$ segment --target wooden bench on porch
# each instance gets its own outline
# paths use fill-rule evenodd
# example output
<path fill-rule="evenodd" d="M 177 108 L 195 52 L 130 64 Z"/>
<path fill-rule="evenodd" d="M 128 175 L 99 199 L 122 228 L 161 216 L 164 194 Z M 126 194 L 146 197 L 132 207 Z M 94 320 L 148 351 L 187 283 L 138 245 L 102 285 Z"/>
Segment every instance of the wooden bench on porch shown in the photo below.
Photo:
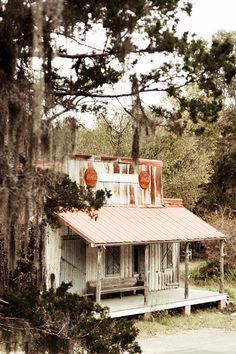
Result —
<path fill-rule="evenodd" d="M 140 280 L 138 280 L 135 278 L 104 278 L 106 279 L 101 279 L 101 295 L 108 294 L 119 293 L 121 298 L 122 297 L 122 293 L 129 292 L 137 293 L 135 292 L 137 291 L 143 291 L 147 288 L 144 285 L 144 281 Z M 96 296 L 97 281 L 88 281 L 87 284 L 87 294 L 91 295 Z"/>

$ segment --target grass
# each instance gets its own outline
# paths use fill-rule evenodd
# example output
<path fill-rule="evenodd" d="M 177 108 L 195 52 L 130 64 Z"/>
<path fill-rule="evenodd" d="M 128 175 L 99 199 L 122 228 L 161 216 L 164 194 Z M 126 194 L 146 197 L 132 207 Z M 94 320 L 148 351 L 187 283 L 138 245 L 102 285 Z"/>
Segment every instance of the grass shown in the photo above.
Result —
<path fill-rule="evenodd" d="M 136 321 L 136 327 L 140 330 L 139 337 L 145 337 L 143 338 L 151 337 L 162 334 L 168 334 L 180 332 L 188 330 L 194 330 L 204 328 L 212 328 L 223 329 L 226 331 L 236 331 L 236 316 L 233 316 L 226 312 L 222 312 L 216 309 L 208 309 L 202 310 L 193 310 L 190 316 L 184 316 L 180 314 L 167 313 L 155 316 L 154 314 L 150 320 L 142 320 Z"/>
<path fill-rule="evenodd" d="M 194 276 L 198 274 L 198 272 L 199 268 L 205 265 L 207 263 L 204 261 L 191 261 L 190 263 L 189 270 L 190 276 L 189 283 L 191 288 L 206 289 L 204 290 L 215 291 L 219 291 L 219 281 L 216 279 L 209 279 L 205 281 L 201 281 L 197 280 L 194 279 Z M 236 290 L 235 281 L 225 279 L 225 293 L 227 293 L 236 306 Z M 180 286 L 184 287 L 184 263 L 180 263 Z"/>
<path fill-rule="evenodd" d="M 202 307 L 193 307 L 192 310 L 191 315 L 187 316 L 182 315 L 179 311 L 164 311 L 151 314 L 148 320 L 141 319 L 136 321 L 135 325 L 140 330 L 139 337 L 151 337 L 162 334 L 169 334 L 189 330 L 194 330 L 204 328 L 213 328 L 222 329 L 226 331 L 236 331 L 236 289 L 235 282 L 225 280 L 225 291 L 229 296 L 232 302 L 224 311 L 220 311 L 216 308 L 210 308 L 209 304 Z M 212 291 L 219 291 L 219 282 L 215 280 L 210 280 L 206 282 L 200 281 L 202 282 L 196 281 L 190 277 L 190 287 L 195 288 L 204 289 Z M 190 264 L 190 272 L 196 273 L 199 267 L 203 265 L 204 261 L 192 261 Z M 183 286 L 184 280 L 184 265 L 181 263 L 180 272 L 180 286 Z"/>

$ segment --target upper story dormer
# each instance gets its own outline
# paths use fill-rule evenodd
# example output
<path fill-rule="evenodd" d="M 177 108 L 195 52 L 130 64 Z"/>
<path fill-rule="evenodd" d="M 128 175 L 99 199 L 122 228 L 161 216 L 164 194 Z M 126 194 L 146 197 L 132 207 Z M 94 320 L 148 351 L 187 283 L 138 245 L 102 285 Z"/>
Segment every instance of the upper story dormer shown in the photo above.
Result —
<path fill-rule="evenodd" d="M 64 172 L 68 174 L 72 180 L 75 180 L 79 185 L 92 187 L 95 189 L 106 189 L 110 190 L 112 194 L 107 203 L 109 205 L 163 205 L 162 168 L 162 161 L 143 159 L 139 159 L 137 163 L 131 158 L 83 155 L 73 155 L 67 157 L 64 163 L 63 168 Z"/>

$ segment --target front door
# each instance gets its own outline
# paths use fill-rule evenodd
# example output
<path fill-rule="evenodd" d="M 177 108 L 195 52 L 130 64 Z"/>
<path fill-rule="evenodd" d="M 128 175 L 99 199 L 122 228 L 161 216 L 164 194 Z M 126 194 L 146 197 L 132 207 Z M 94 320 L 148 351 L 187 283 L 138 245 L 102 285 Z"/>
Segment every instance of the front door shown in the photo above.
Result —
<path fill-rule="evenodd" d="M 134 275 L 140 275 L 138 276 L 144 279 L 145 275 L 145 246 L 143 245 L 136 245 L 138 246 L 133 246 L 133 271 Z"/>

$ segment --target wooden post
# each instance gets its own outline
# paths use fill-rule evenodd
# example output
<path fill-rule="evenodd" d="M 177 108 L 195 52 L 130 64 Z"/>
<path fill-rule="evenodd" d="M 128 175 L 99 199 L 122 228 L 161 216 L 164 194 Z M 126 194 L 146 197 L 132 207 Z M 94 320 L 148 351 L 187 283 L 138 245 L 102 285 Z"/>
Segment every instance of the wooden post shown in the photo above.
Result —
<path fill-rule="evenodd" d="M 188 242 L 186 242 L 185 257 L 185 287 L 184 298 L 187 299 L 188 299 L 189 295 L 189 264 L 190 248 L 190 243 Z"/>
<path fill-rule="evenodd" d="M 219 292 L 223 294 L 224 292 L 224 240 L 220 240 L 220 287 Z"/>
<path fill-rule="evenodd" d="M 191 305 L 186 305 L 183 309 L 183 314 L 187 316 L 191 315 Z"/>
<path fill-rule="evenodd" d="M 99 304 L 101 304 L 101 270 L 102 252 L 102 248 L 100 245 L 97 249 L 97 276 L 96 293 L 96 302 Z"/>
<path fill-rule="evenodd" d="M 179 284 L 180 280 L 180 274 L 179 270 L 180 266 L 180 243 L 176 243 L 175 246 L 174 258 L 175 262 L 174 265 L 175 263 L 175 282 Z"/>
<path fill-rule="evenodd" d="M 149 245 L 145 245 L 145 270 L 144 287 L 145 285 L 144 294 L 144 304 L 146 305 L 148 302 L 148 295 L 149 279 Z"/>

